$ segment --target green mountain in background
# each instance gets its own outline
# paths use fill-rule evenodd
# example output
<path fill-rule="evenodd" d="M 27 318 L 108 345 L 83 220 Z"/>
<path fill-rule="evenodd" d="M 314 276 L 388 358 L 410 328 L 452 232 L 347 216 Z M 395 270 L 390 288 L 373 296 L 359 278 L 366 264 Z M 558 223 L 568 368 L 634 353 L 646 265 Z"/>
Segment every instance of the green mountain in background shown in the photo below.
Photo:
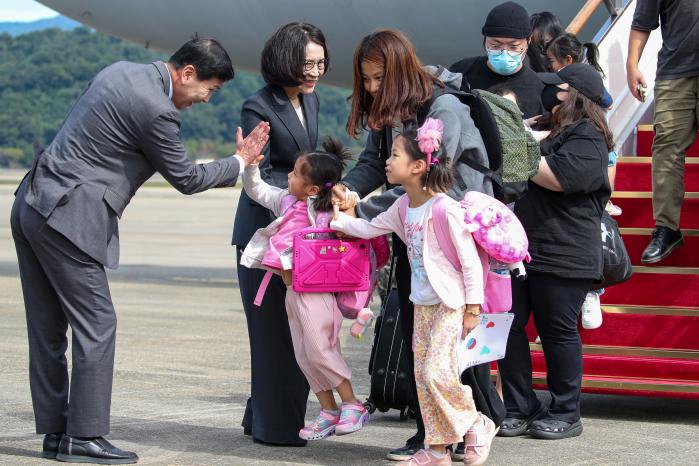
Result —
<path fill-rule="evenodd" d="M 3 108 L 0 114 L 0 167 L 29 167 L 33 157 L 32 143 L 47 145 L 55 135 L 70 107 L 91 78 L 106 65 L 122 60 L 145 63 L 167 57 L 120 39 L 96 32 L 84 27 L 79 27 L 69 31 L 54 28 L 13 36 L 7 33 L 0 34 L 0 100 Z M 210 103 L 197 105 L 182 112 L 183 124 L 181 134 L 191 156 L 197 158 L 215 158 L 231 154 L 241 107 L 245 99 L 265 84 L 258 75 L 237 71 L 236 77 L 213 96 Z M 346 100 L 349 90 L 319 85 L 318 92 L 321 103 L 319 135 L 336 137 L 358 148 L 359 142 L 349 139 L 344 129 L 349 108 Z"/>
<path fill-rule="evenodd" d="M 0 22 L 0 33 L 8 33 L 11 35 L 17 35 L 49 28 L 58 28 L 64 30 L 71 30 L 81 25 L 79 23 L 69 18 L 59 15 L 59 16 L 26 22 Z"/>

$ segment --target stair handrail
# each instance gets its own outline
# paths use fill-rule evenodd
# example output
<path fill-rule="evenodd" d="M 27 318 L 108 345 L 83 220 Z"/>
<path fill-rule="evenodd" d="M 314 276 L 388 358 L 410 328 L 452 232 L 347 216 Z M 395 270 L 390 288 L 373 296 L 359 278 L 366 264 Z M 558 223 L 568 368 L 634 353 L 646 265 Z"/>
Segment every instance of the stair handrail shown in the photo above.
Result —
<path fill-rule="evenodd" d="M 615 0 L 615 3 L 611 0 L 587 0 L 583 5 L 579 11 L 566 28 L 566 32 L 567 32 L 577 35 L 596 11 L 600 5 L 604 4 L 612 18 L 615 18 L 623 9 L 623 0 Z"/>
<path fill-rule="evenodd" d="M 599 61 L 606 73 L 604 80 L 606 86 L 614 101 L 612 108 L 607 113 L 607 119 L 620 155 L 635 155 L 635 146 L 632 137 L 640 120 L 653 104 L 655 76 L 657 64 L 657 54 L 662 45 L 662 39 L 658 30 L 651 32 L 639 64 L 648 85 L 645 102 L 637 101 L 628 88 L 626 77 L 626 60 L 628 53 L 628 40 L 637 0 L 627 0 L 623 6 L 617 1 L 619 7 L 617 16 L 605 24 L 596 37 L 599 50 Z M 631 139 L 631 145 L 625 143 Z"/>

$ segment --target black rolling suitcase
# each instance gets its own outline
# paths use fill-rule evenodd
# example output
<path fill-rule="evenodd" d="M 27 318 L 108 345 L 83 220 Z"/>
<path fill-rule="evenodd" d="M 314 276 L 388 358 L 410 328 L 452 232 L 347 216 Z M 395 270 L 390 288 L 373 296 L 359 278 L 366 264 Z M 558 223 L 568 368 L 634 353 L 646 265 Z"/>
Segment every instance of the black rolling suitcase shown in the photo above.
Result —
<path fill-rule="evenodd" d="M 377 409 L 381 412 L 385 412 L 391 409 L 398 409 L 401 414 L 401 419 L 405 419 L 409 416 L 414 417 L 411 406 L 415 405 L 410 388 L 410 372 L 406 352 L 413 349 L 406 346 L 403 340 L 402 329 L 400 321 L 401 315 L 397 289 L 391 287 L 391 277 L 395 260 L 392 263 L 388 281 L 390 291 L 384 300 L 381 313 L 377 318 L 375 324 L 374 337 L 368 370 L 371 377 L 370 386 L 370 395 L 363 404 L 371 414 Z"/>

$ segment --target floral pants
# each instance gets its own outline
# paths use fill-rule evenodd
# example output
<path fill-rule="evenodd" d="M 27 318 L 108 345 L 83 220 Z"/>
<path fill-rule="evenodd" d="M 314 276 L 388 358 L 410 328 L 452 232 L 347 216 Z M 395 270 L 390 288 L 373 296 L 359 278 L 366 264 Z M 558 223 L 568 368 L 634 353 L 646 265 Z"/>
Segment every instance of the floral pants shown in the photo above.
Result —
<path fill-rule="evenodd" d="M 464 308 L 456 310 L 441 304 L 429 306 L 416 305 L 414 321 L 414 353 L 415 375 L 420 408 L 425 427 L 425 445 L 441 445 L 461 442 L 466 432 L 479 418 L 473 399 L 471 387 L 461 384 L 458 370 L 457 347 L 463 327 Z"/>

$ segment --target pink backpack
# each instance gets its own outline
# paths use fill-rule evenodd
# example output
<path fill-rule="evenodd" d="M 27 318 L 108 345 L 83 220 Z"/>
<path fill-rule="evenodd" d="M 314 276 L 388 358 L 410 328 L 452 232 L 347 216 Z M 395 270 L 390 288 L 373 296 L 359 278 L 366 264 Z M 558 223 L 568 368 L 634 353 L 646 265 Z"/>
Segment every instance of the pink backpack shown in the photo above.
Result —
<path fill-rule="evenodd" d="M 333 233 L 332 229 L 308 228 L 295 233 L 293 244 L 293 289 L 297 292 L 322 292 L 365 291 L 370 288 L 370 246 L 368 240 L 352 238 L 342 238 L 334 239 L 317 236 Z"/>
<path fill-rule="evenodd" d="M 524 260 L 529 261 L 528 242 L 524 228 L 512 211 L 499 201 L 482 193 L 472 191 L 466 193 L 459 203 L 464 211 L 465 228 L 469 229 L 478 246 L 485 251 L 487 255 L 499 262 L 511 264 Z M 485 313 L 507 312 L 512 309 L 511 280 L 509 274 L 504 275 L 491 271 L 489 264 L 484 263 L 485 302 L 482 308 Z M 460 272 L 461 266 L 456 249 L 450 237 L 445 201 L 449 200 L 444 196 L 438 196 L 432 207 L 432 215 L 433 225 L 439 246 L 453 267 Z M 401 220 L 404 220 L 409 201 L 407 194 L 400 200 L 399 213 Z"/>

